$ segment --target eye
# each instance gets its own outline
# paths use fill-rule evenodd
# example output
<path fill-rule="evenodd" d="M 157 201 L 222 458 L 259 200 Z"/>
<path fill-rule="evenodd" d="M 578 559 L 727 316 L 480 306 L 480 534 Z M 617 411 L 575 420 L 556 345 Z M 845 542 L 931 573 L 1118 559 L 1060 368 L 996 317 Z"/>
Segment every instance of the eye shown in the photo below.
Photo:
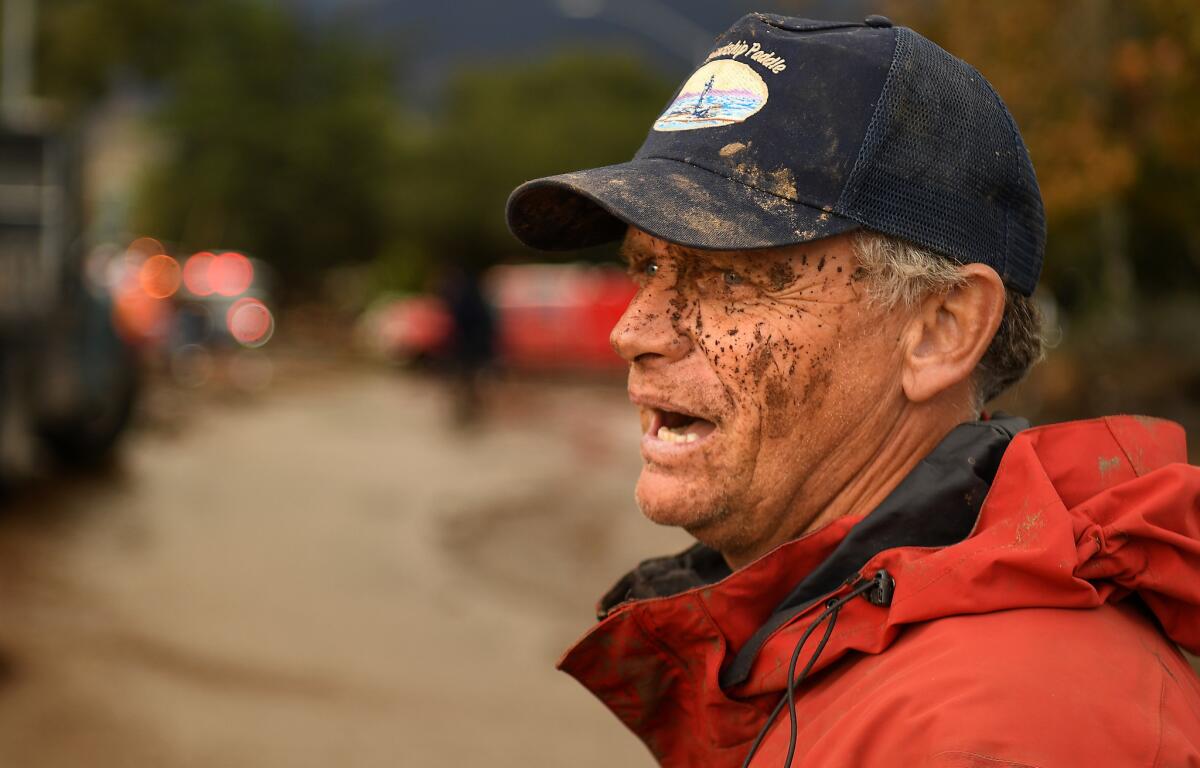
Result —
<path fill-rule="evenodd" d="M 642 264 L 641 273 L 647 276 L 652 276 L 657 274 L 659 270 L 659 265 L 654 260 L 649 260 Z"/>
<path fill-rule="evenodd" d="M 726 285 L 735 286 L 743 284 L 744 280 L 743 276 L 737 272 L 732 270 L 723 270 L 723 278 Z"/>

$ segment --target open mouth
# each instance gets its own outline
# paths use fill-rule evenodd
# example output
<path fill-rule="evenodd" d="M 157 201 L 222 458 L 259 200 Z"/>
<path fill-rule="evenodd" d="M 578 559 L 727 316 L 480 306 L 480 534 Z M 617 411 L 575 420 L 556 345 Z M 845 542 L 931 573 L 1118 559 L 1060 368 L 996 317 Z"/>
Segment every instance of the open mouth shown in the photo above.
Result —
<path fill-rule="evenodd" d="M 716 429 L 716 425 L 712 422 L 690 414 L 656 408 L 652 408 L 647 431 L 647 435 L 663 442 L 676 444 L 695 443 L 707 437 Z"/>

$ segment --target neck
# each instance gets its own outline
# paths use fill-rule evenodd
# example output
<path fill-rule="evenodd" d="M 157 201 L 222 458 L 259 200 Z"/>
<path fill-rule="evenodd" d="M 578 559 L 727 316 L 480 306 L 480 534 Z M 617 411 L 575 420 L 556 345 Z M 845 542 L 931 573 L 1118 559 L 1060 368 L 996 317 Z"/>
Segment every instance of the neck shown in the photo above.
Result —
<path fill-rule="evenodd" d="M 865 418 L 855 430 L 824 457 L 809 474 L 813 481 L 804 485 L 787 506 L 788 511 L 770 536 L 743 551 L 722 553 L 731 568 L 736 569 L 748 564 L 780 545 L 847 515 L 865 515 L 877 507 L 913 469 L 955 426 L 973 417 L 969 409 L 947 409 L 931 402 L 898 408 L 890 418 L 877 419 Z"/>

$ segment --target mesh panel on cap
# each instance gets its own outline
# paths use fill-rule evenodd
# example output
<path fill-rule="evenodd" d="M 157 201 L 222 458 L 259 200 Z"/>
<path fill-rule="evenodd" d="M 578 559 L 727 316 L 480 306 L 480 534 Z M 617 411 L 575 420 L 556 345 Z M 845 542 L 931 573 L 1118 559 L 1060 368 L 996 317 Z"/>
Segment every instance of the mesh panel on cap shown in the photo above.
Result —
<path fill-rule="evenodd" d="M 1010 115 L 994 91 L 978 71 L 907 28 L 900 28 L 891 68 L 857 160 L 835 210 L 878 232 L 900 237 L 961 262 L 981 262 L 993 267 L 1010 286 L 1028 295 L 1036 285 L 1044 246 L 1044 214 L 1031 162 Z"/>

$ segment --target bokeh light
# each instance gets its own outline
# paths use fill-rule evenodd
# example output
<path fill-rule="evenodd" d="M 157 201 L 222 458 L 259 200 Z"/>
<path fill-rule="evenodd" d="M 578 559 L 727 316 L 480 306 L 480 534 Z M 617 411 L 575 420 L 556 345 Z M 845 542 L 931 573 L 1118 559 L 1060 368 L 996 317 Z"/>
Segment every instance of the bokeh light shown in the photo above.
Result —
<path fill-rule="evenodd" d="M 268 307 L 258 298 L 244 297 L 233 304 L 228 311 L 226 318 L 227 326 L 232 337 L 239 343 L 247 347 L 258 347 L 264 345 L 272 336 L 274 329 L 274 319 Z"/>
<path fill-rule="evenodd" d="M 181 284 L 181 269 L 177 261 L 169 255 L 159 253 L 145 260 L 139 269 L 138 278 L 141 288 L 148 296 L 158 299 L 165 299 L 175 294 Z"/>
<path fill-rule="evenodd" d="M 193 295 L 199 297 L 210 296 L 214 291 L 210 278 L 210 267 L 215 257 L 211 252 L 202 251 L 194 254 L 186 260 L 183 269 L 183 282 L 189 292 Z"/>
<path fill-rule="evenodd" d="M 239 296 L 249 289 L 253 281 L 254 269 L 249 259 L 243 255 L 235 252 L 225 252 L 216 256 L 208 267 L 208 279 L 213 291 L 222 296 L 230 297 Z"/>
<path fill-rule="evenodd" d="M 162 243 L 151 237 L 139 237 L 131 242 L 127 249 L 127 253 L 132 257 L 139 259 L 147 259 L 156 255 L 166 253 Z"/>

